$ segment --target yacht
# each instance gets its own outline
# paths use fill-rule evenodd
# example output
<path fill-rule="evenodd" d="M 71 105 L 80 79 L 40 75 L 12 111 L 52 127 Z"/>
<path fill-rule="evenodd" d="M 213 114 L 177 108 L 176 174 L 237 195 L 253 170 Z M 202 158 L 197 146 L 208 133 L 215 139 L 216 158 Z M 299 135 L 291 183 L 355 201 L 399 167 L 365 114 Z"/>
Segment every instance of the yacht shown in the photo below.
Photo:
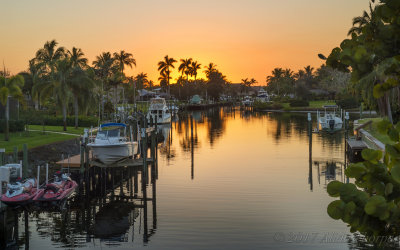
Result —
<path fill-rule="evenodd" d="M 161 124 L 170 123 L 171 121 L 171 114 L 166 104 L 166 102 L 164 98 L 157 97 L 155 98 L 150 99 L 150 103 L 149 110 L 147 114 L 147 118 L 149 121 L 152 116 L 154 123 L 157 116 L 157 124 Z"/>
<path fill-rule="evenodd" d="M 256 98 L 257 101 L 262 102 L 269 102 L 270 100 L 268 93 L 264 89 L 260 89 Z"/>
<path fill-rule="evenodd" d="M 93 156 L 103 163 L 108 165 L 116 162 L 122 159 L 134 156 L 137 152 L 138 148 L 138 143 L 133 140 L 132 132 L 130 136 L 126 136 L 127 132 L 127 126 L 122 123 L 107 123 L 105 124 L 101 124 L 99 128 L 96 136 L 94 140 L 86 145 L 93 151 Z"/>
<path fill-rule="evenodd" d="M 254 103 L 253 102 L 249 96 L 245 96 L 243 101 L 242 102 L 243 105 L 246 106 L 250 106 Z"/>
<path fill-rule="evenodd" d="M 342 117 L 338 116 L 337 117 L 336 110 L 338 107 L 337 105 L 326 105 L 322 107 L 324 107 L 325 111 L 323 116 L 320 116 L 319 112 L 317 113 L 319 126 L 319 129 L 323 131 L 331 132 L 335 132 L 342 129 L 343 122 L 342 121 Z"/>

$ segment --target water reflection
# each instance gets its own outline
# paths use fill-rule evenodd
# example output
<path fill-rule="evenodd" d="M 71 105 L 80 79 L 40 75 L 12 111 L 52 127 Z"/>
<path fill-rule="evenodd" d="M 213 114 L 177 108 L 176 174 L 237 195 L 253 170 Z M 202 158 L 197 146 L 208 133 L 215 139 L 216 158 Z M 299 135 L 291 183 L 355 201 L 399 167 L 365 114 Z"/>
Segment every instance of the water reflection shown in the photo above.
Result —
<path fill-rule="evenodd" d="M 65 210 L 58 207 L 39 208 L 31 206 L 24 209 L 14 210 L 10 208 L 4 209 L 0 214 L 1 221 L 0 244 L 1 249 L 8 248 L 12 249 L 22 247 L 29 249 L 29 241 L 31 237 L 51 240 L 51 245 L 66 248 L 75 248 L 87 246 L 99 247 L 103 246 L 119 246 L 124 243 L 134 243 L 139 236 L 145 245 L 156 231 L 157 225 L 156 190 L 156 163 L 150 167 L 151 184 L 147 184 L 148 178 L 142 173 L 142 169 L 135 168 L 99 169 L 92 168 L 91 173 L 81 183 L 79 192 L 68 201 Z M 151 203 L 151 216 L 148 212 L 148 203 Z M 152 190 L 150 197 L 146 194 L 148 189 Z M 152 217 L 152 225 L 148 225 L 149 217 Z"/>
<path fill-rule="evenodd" d="M 147 175 L 140 169 L 93 170 L 89 179 L 83 181 L 83 186 L 67 205 L 67 209 L 62 211 L 15 211 L 7 209 L 0 214 L 2 232 L 0 232 L 0 248 L 37 248 L 42 249 L 65 248 L 102 248 L 203 249 L 284 249 L 293 248 L 314 249 L 357 248 L 362 245 L 362 241 L 351 235 L 343 223 L 332 221 L 326 213 L 326 207 L 332 200 L 326 193 L 326 184 L 333 180 L 343 180 L 346 163 L 344 159 L 344 134 L 312 134 L 311 145 L 308 139 L 307 114 L 259 113 L 227 107 L 179 114 L 179 119 L 173 120 L 171 126 L 159 126 L 163 139 L 158 145 L 158 162 L 150 167 Z M 276 232 L 283 232 L 287 236 L 291 232 L 314 233 L 313 232 L 337 232 L 351 237 L 336 244 L 321 244 L 309 243 L 299 244 L 280 242 L 273 238 Z M 314 115 L 312 127 L 316 127 Z"/>

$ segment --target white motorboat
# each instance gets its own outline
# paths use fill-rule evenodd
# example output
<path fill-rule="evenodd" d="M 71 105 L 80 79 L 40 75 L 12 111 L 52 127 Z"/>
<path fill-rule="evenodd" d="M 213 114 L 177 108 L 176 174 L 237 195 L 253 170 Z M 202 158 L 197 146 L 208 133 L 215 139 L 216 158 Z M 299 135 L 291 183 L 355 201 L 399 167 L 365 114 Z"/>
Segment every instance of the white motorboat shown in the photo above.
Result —
<path fill-rule="evenodd" d="M 93 152 L 93 156 L 103 163 L 106 164 L 111 164 L 116 162 L 122 159 L 134 156 L 137 152 L 138 148 L 138 144 L 135 140 L 134 142 L 131 134 L 130 139 L 126 136 L 126 132 L 127 126 L 121 123 L 107 123 L 101 125 L 94 140 L 87 145 Z M 120 135 L 122 131 L 123 135 Z"/>
<path fill-rule="evenodd" d="M 320 116 L 319 112 L 317 113 L 319 126 L 319 129 L 323 131 L 331 132 L 335 132 L 342 129 L 343 121 L 342 122 L 342 117 L 337 116 L 336 112 L 337 106 L 338 105 L 325 105 L 324 108 L 325 109 L 324 116 Z M 328 110 L 330 109 L 331 111 Z"/>
<path fill-rule="evenodd" d="M 150 103 L 149 110 L 147 114 L 147 118 L 149 121 L 151 116 L 153 120 L 155 122 L 157 117 L 157 124 L 161 124 L 170 123 L 171 121 L 171 114 L 166 104 L 166 102 L 164 98 L 157 97 L 155 98 L 150 99 Z"/>
<path fill-rule="evenodd" d="M 243 105 L 246 106 L 250 106 L 254 103 L 253 102 L 249 96 L 245 96 L 243 101 L 242 102 Z"/>
<path fill-rule="evenodd" d="M 257 101 L 262 102 L 269 102 L 270 100 L 268 93 L 264 89 L 260 89 L 256 98 Z"/>

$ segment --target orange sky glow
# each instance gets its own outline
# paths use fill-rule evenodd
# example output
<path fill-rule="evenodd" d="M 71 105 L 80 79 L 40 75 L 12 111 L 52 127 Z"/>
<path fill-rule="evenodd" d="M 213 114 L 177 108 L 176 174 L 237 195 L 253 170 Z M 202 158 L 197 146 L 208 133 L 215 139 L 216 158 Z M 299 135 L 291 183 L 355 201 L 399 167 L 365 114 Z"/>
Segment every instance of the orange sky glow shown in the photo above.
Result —
<path fill-rule="evenodd" d="M 265 78 L 276 67 L 290 68 L 295 71 L 309 65 L 317 67 L 324 63 L 317 57 L 318 53 L 327 54 L 345 38 L 353 17 L 361 15 L 368 6 L 368 0 L 287 0 L 283 1 L 263 0 L 148 0 L 144 1 L 128 0 L 107 1 L 103 0 L 58 0 L 2 0 L 0 4 L 1 13 L 0 18 L 1 35 L 0 44 L 0 59 L 13 74 L 27 69 L 29 59 L 33 58 L 37 50 L 48 40 L 56 39 L 60 45 L 70 49 L 74 46 L 82 49 L 91 63 L 100 52 L 124 50 L 133 54 L 138 66 L 126 71 L 127 75 L 135 75 L 141 72 L 146 72 L 151 80 L 158 82 L 157 63 L 167 54 L 177 60 L 192 57 L 204 66 L 211 62 L 233 83 L 238 83 L 243 78 L 255 78 L 259 85 L 265 85 Z M 174 81 L 178 76 L 177 64 L 173 76 Z M 203 72 L 199 72 L 198 78 L 205 77 Z"/>

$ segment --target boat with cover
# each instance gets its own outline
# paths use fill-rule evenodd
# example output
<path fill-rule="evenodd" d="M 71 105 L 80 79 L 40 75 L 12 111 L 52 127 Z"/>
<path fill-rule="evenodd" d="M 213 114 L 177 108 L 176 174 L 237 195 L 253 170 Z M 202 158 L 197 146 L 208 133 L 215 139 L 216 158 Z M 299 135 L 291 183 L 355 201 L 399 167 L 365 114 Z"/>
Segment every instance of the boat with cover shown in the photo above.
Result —
<path fill-rule="evenodd" d="M 343 124 L 342 117 L 337 116 L 336 111 L 338 107 L 337 105 L 325 105 L 324 108 L 325 109 L 324 116 L 320 116 L 318 111 L 318 117 L 319 129 L 323 131 L 330 132 L 335 132 L 341 130 Z"/>
<path fill-rule="evenodd" d="M 68 174 L 62 173 L 58 171 L 55 173 L 53 182 L 46 184 L 45 188 L 40 188 L 37 193 L 37 194 L 33 199 L 34 201 L 43 202 L 60 202 L 66 199 L 74 192 L 78 185 L 75 181 L 72 180 Z"/>
<path fill-rule="evenodd" d="M 2 202 L 10 206 L 13 206 L 26 205 L 33 201 L 32 200 L 37 194 L 37 186 L 36 179 L 32 178 L 23 181 L 19 177 L 16 182 L 7 184 L 7 192 L 0 197 L 1 202 Z"/>
<path fill-rule="evenodd" d="M 133 140 L 132 132 L 130 138 L 126 136 L 126 124 L 120 123 L 108 123 L 100 125 L 96 137 L 93 141 L 86 145 L 93 151 L 93 156 L 103 163 L 106 164 L 111 164 L 116 162 L 122 159 L 133 156 L 137 153 L 138 143 Z"/>
<path fill-rule="evenodd" d="M 171 121 L 171 114 L 169 109 L 164 98 L 156 97 L 151 99 L 150 100 L 150 104 L 148 112 L 146 117 L 149 121 L 151 116 L 154 122 L 155 121 L 157 117 L 157 124 L 161 124 L 170 123 Z"/>
<path fill-rule="evenodd" d="M 264 89 L 260 89 L 257 95 L 256 99 L 257 101 L 265 103 L 265 102 L 269 102 L 270 100 L 268 93 Z"/>
<path fill-rule="evenodd" d="M 254 103 L 253 102 L 249 96 L 245 96 L 243 101 L 242 102 L 243 105 L 246 106 L 250 106 Z"/>

